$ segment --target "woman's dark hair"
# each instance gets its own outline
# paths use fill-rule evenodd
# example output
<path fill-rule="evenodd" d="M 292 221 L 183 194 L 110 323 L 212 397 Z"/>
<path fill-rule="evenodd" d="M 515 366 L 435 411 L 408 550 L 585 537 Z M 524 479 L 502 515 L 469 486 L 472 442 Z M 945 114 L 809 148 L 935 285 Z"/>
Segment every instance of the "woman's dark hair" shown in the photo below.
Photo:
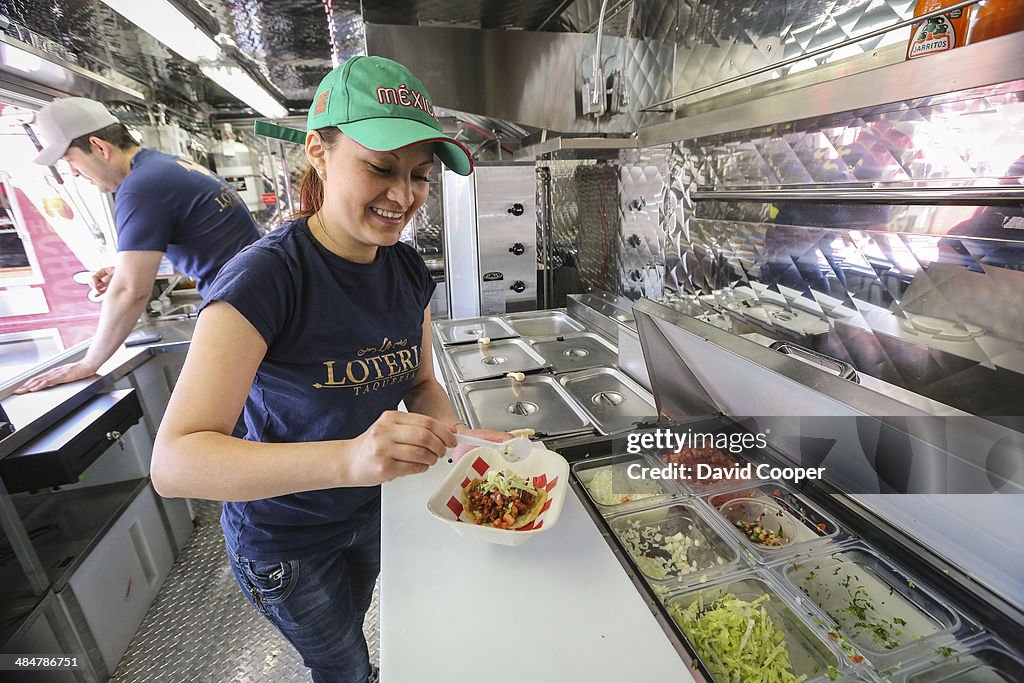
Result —
<path fill-rule="evenodd" d="M 313 167 L 309 166 L 303 174 L 300 180 L 300 209 L 289 217 L 293 219 L 312 216 L 322 207 L 324 198 L 324 187 L 321 178 Z M 325 149 L 330 150 L 339 141 L 343 134 L 336 126 L 322 128 L 317 130 L 323 141 Z"/>
<path fill-rule="evenodd" d="M 91 149 L 90 138 L 97 137 L 109 143 L 122 150 L 127 150 L 139 145 L 138 143 L 123 123 L 115 123 L 94 132 L 75 138 L 69 145 L 69 149 L 73 147 L 80 149 L 87 154 L 91 154 Z"/>

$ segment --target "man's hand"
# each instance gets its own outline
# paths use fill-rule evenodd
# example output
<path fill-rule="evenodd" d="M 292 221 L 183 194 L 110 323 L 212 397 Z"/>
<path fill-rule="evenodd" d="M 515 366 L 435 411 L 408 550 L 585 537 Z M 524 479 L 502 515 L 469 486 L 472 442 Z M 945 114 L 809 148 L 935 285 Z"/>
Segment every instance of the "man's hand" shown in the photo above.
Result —
<path fill-rule="evenodd" d="M 112 278 L 114 271 L 114 267 L 109 266 L 101 268 L 93 273 L 91 277 L 91 287 L 93 291 L 98 296 L 105 294 Z"/>
<path fill-rule="evenodd" d="M 87 365 L 83 360 L 57 367 L 34 377 L 17 388 L 13 393 L 22 394 L 41 390 L 52 386 L 81 380 L 96 374 L 97 368 Z"/>

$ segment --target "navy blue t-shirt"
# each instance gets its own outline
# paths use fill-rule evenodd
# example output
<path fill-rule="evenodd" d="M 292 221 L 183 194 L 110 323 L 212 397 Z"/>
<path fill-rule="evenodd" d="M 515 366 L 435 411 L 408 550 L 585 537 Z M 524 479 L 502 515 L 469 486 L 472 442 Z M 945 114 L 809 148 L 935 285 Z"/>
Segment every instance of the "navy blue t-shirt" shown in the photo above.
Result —
<path fill-rule="evenodd" d="M 115 190 L 114 215 L 118 231 L 118 251 L 163 251 L 177 270 L 196 279 L 199 292 L 204 295 L 221 267 L 239 251 L 259 238 L 256 226 L 241 197 L 225 180 L 199 164 L 143 147 L 133 158 L 131 171 Z"/>
<path fill-rule="evenodd" d="M 269 346 L 256 374 L 243 411 L 248 440 L 278 443 L 351 439 L 363 433 L 385 410 L 395 410 L 406 394 L 422 361 L 422 323 L 435 285 L 421 257 L 406 243 L 380 248 L 373 264 L 355 264 L 332 253 L 317 242 L 304 219 L 287 224 L 245 249 L 225 265 L 211 287 L 205 303 L 220 300 L 230 304 L 255 327 Z M 221 521 L 230 547 L 241 556 L 258 560 L 297 559 L 325 552 L 375 514 L 379 504 L 380 486 L 326 489 L 246 502 L 225 504 Z"/>

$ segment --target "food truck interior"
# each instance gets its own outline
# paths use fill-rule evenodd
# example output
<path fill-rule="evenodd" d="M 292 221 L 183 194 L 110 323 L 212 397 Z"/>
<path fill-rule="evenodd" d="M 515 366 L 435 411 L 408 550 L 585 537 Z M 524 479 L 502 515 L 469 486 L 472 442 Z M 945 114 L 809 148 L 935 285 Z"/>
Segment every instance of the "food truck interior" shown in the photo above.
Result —
<path fill-rule="evenodd" d="M 430 303 L 435 371 L 465 424 L 507 431 L 525 428 L 569 464 L 547 532 L 518 547 L 500 547 L 454 534 L 433 516 L 461 527 L 462 506 L 432 506 L 449 464 L 382 486 L 382 568 L 364 632 L 381 681 L 440 681 L 509 657 L 506 648 L 451 607 L 471 599 L 543 605 L 545 623 L 516 631 L 517 651 L 555 680 L 806 681 L 1024 681 L 1024 384 L 1024 184 L 1024 2 L 869 0 L 746 3 L 729 0 L 248 0 L 0 0 L 0 670 L 56 681 L 308 681 L 300 655 L 243 599 L 226 561 L 218 501 L 162 498 L 149 481 L 154 438 L 185 359 L 201 300 L 192 283 L 164 261 L 136 332 L 94 378 L 27 395 L 13 391 L 33 374 L 83 356 L 99 322 L 101 300 L 90 288 L 90 273 L 113 263 L 117 242 L 112 199 L 64 165 L 38 166 L 35 112 L 57 97 L 86 97 L 102 101 L 144 145 L 207 166 L 233 186 L 265 235 L 299 209 L 298 181 L 307 164 L 301 146 L 254 135 L 257 119 L 300 128 L 321 76 L 357 54 L 381 55 L 411 66 L 430 91 L 443 130 L 471 150 L 476 172 L 465 178 L 434 164 L 427 202 L 401 234 L 422 256 L 437 286 Z M 699 464 L 757 468 L 754 475 L 630 480 L 627 471 Z M 655 444 L 668 433 L 707 433 L 718 450 Z M 520 680 L 520 673 L 491 668 L 493 680 Z M 824 472 L 795 482 L 794 467 Z"/>

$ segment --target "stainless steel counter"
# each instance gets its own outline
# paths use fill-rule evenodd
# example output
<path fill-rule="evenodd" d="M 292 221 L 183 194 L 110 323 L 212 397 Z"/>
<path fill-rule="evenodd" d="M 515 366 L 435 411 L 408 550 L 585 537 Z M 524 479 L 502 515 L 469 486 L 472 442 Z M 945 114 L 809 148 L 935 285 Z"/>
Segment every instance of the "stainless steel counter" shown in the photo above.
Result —
<path fill-rule="evenodd" d="M 161 336 L 160 342 L 121 348 L 103 365 L 95 376 L 77 382 L 56 386 L 31 394 L 13 395 L 13 390 L 31 376 L 53 367 L 84 358 L 85 348 L 75 348 L 19 375 L 0 387 L 0 402 L 17 431 L 0 441 L 0 458 L 4 457 L 41 434 L 61 419 L 97 395 L 110 391 L 116 383 L 155 355 L 186 352 L 195 324 L 195 318 L 184 317 L 177 319 L 148 322 L 137 327 L 135 332 L 152 332 Z"/>

